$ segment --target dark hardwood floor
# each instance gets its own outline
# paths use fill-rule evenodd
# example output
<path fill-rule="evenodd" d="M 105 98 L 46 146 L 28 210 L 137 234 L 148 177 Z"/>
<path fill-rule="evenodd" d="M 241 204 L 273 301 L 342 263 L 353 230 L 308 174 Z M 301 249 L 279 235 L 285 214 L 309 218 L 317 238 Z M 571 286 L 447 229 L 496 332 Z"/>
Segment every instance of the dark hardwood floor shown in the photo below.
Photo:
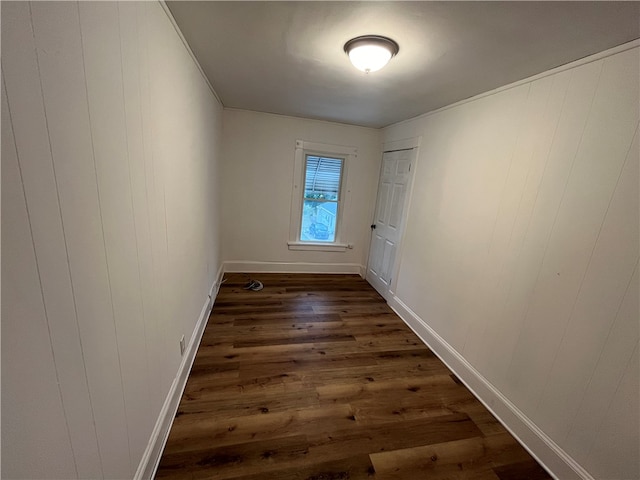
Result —
<path fill-rule="evenodd" d="M 242 290 L 250 275 L 228 274 L 216 300 L 157 472 L 157 479 L 275 479 L 281 480 L 408 479 L 470 479 L 531 480 L 551 478 L 400 319 L 365 281 L 354 275 L 318 275 L 254 274 L 265 286 L 260 292 Z"/>

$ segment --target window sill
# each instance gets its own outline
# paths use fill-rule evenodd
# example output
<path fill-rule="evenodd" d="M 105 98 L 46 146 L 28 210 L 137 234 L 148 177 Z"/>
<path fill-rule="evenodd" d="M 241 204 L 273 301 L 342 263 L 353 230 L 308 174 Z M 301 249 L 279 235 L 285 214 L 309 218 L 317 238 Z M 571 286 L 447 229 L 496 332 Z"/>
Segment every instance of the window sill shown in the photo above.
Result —
<path fill-rule="evenodd" d="M 326 243 L 300 242 L 290 241 L 289 240 L 288 245 L 289 250 L 314 251 L 342 252 L 346 251 L 349 247 L 349 244 Z"/>

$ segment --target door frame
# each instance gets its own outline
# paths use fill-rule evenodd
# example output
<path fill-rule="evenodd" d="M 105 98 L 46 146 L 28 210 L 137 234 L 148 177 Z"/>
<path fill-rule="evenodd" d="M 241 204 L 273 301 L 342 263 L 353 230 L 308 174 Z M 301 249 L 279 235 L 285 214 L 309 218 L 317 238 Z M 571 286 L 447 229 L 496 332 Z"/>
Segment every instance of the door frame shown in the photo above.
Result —
<path fill-rule="evenodd" d="M 415 172 L 417 167 L 422 136 L 407 138 L 383 143 L 376 195 L 376 199 L 373 208 L 371 224 L 375 223 L 375 214 L 380 186 L 380 180 L 382 173 L 383 158 L 385 153 L 401 150 L 415 149 L 415 155 L 403 207 L 399 237 L 396 246 L 396 251 L 391 270 L 391 279 L 386 296 L 382 295 L 388 303 L 395 295 L 402 256 L 405 228 L 411 203 L 415 179 Z M 370 231 L 369 246 L 367 253 L 364 279 L 366 280 L 369 272 L 369 262 L 373 243 L 371 239 L 374 231 Z"/>

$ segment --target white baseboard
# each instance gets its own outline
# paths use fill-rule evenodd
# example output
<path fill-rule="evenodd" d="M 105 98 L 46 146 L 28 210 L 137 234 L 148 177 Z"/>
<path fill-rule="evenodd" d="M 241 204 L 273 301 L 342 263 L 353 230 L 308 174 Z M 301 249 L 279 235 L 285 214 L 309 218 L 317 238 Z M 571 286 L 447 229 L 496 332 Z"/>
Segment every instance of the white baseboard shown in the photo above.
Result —
<path fill-rule="evenodd" d="M 363 276 L 364 270 L 364 266 L 359 264 L 343 263 L 323 263 L 289 262 L 269 262 L 247 261 L 224 261 L 224 272 L 231 272 L 262 273 L 312 273 L 335 274 L 356 274 Z"/>
<path fill-rule="evenodd" d="M 215 281 L 210 290 L 186 349 L 178 370 L 159 415 L 144 453 L 134 477 L 135 480 L 148 480 L 154 478 L 159 464 L 162 452 L 167 441 L 171 426 L 179 405 L 187 380 L 216 296 L 219 290 L 224 270 L 221 265 Z"/>
<path fill-rule="evenodd" d="M 441 337 L 422 319 L 398 298 L 395 294 L 388 302 L 390 306 L 416 334 L 447 366 L 524 447 L 554 478 L 565 480 L 594 480 L 592 476 L 572 458 L 537 426 L 479 372 L 458 352 Z"/>
<path fill-rule="evenodd" d="M 209 301 L 210 303 L 209 308 L 210 312 L 213 307 L 213 305 L 221 286 L 224 275 L 224 263 L 221 264 L 217 273 L 215 281 L 212 286 L 209 293 Z"/>

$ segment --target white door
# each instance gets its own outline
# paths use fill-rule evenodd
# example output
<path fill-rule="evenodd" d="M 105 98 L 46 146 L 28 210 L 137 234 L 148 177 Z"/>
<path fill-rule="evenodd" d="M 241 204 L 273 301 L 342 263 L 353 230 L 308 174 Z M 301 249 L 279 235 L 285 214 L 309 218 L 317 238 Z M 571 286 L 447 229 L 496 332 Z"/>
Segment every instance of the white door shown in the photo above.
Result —
<path fill-rule="evenodd" d="M 384 153 L 378 191 L 374 222 L 371 227 L 372 235 L 366 277 L 367 281 L 387 300 L 392 279 L 397 248 L 401 237 L 406 199 L 410 184 L 412 166 L 414 162 L 416 149 L 410 149 L 393 151 Z"/>

